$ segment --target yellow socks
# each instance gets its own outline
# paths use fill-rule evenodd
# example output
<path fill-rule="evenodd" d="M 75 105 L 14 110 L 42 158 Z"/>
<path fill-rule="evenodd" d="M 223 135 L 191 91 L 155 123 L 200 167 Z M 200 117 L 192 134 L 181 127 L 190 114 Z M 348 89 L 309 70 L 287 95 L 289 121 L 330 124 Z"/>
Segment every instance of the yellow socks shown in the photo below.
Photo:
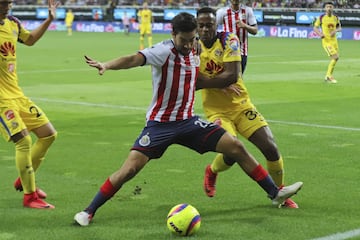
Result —
<path fill-rule="evenodd" d="M 142 36 L 140 36 L 140 50 L 144 49 L 144 37 Z"/>
<path fill-rule="evenodd" d="M 266 161 L 268 171 L 271 177 L 274 181 L 277 186 L 280 186 L 284 184 L 284 171 L 283 160 L 281 156 L 280 159 L 276 161 Z"/>
<path fill-rule="evenodd" d="M 277 186 L 280 186 L 284 184 L 284 171 L 283 160 L 281 156 L 280 159 L 276 161 L 266 161 L 268 172 L 271 177 L 274 181 Z M 211 165 L 211 169 L 213 173 L 218 173 L 226 170 L 230 168 L 232 166 L 227 165 L 224 161 L 223 156 L 222 154 L 217 154 Z"/>
<path fill-rule="evenodd" d="M 217 154 L 211 165 L 211 169 L 213 173 L 216 173 L 224 171 L 230 168 L 232 166 L 227 165 L 224 161 L 223 156 L 222 154 Z"/>
<path fill-rule="evenodd" d="M 55 134 L 48 137 L 43 138 L 39 138 L 36 142 L 32 147 L 31 150 L 31 154 L 32 164 L 34 171 L 36 171 L 41 163 L 44 159 L 47 152 L 49 148 L 56 138 L 57 134 L 56 132 Z"/>
<path fill-rule="evenodd" d="M 29 194 L 30 193 L 35 192 L 35 178 L 34 171 L 32 166 L 31 157 L 31 152 L 30 147 L 31 149 L 32 140 L 30 135 L 27 135 L 22 139 L 15 143 L 15 156 L 16 166 L 18 170 L 21 180 L 23 188 L 25 194 Z"/>
<path fill-rule="evenodd" d="M 327 77 L 331 77 L 333 73 L 335 66 L 337 62 L 337 60 L 333 59 L 332 58 L 328 66 L 328 68 L 326 74 Z"/>

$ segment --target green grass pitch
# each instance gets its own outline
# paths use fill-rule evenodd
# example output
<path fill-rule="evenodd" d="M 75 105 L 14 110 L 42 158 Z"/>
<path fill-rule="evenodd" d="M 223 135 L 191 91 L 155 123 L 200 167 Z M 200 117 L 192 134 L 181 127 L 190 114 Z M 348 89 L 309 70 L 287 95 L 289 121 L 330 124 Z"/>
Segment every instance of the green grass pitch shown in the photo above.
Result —
<path fill-rule="evenodd" d="M 150 240 L 179 239 L 168 232 L 165 219 L 170 208 L 179 203 L 190 203 L 198 209 L 202 217 L 201 229 L 190 239 L 213 240 L 264 239 L 307 240 L 359 229 L 359 200 L 360 90 L 359 41 L 339 41 L 341 55 L 334 74 L 339 83 L 335 85 L 325 84 L 323 80 L 329 60 L 322 49 L 320 40 L 265 38 L 250 38 L 248 65 L 244 78 L 254 103 L 269 122 L 285 162 L 286 182 L 304 181 L 304 188 L 293 199 L 301 206 L 297 210 L 273 208 L 265 193 L 236 166 L 218 176 L 217 196 L 210 199 L 203 193 L 202 184 L 205 165 L 211 162 L 215 153 L 200 155 L 180 146 L 171 146 L 161 159 L 152 161 L 110 201 L 100 209 L 89 227 L 81 228 L 73 224 L 74 214 L 87 206 L 105 179 L 120 166 L 145 122 L 145 112 L 151 97 L 150 67 L 146 66 L 124 71 L 108 71 L 102 76 L 86 65 L 83 58 L 85 54 L 99 60 L 108 60 L 119 56 L 136 52 L 138 48 L 138 34 L 124 35 L 120 33 L 74 33 L 72 37 L 67 37 L 65 32 L 48 32 L 33 48 L 18 45 L 18 71 L 22 88 L 47 114 L 59 132 L 58 139 L 49 151 L 47 158 L 37 173 L 37 184 L 48 193 L 48 201 L 57 207 L 52 211 L 22 208 L 22 194 L 14 191 L 13 182 L 17 176 L 15 166 L 13 144 L 0 141 L 0 239 L 13 240 L 23 239 L 30 240 L 80 240 L 143 239 Z M 258 150 L 245 141 L 246 146 L 264 166 L 265 160 Z M 171 36 L 155 34 L 153 41 L 157 42 Z M 202 114 L 199 95 L 197 95 L 196 112 Z M 140 194 L 133 194 L 137 186 L 141 188 Z M 355 239 L 360 239 L 358 235 L 349 235 Z"/>

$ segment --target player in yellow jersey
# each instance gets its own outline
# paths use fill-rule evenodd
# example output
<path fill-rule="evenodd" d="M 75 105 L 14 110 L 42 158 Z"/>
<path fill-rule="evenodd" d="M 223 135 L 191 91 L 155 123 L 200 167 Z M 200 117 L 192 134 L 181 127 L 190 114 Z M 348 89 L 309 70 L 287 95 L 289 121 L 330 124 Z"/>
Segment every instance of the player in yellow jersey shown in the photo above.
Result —
<path fill-rule="evenodd" d="M 44 112 L 35 103 L 25 96 L 18 83 L 17 68 L 16 64 L 17 56 L 17 42 L 30 46 L 34 45 L 44 34 L 55 17 L 55 12 L 59 3 L 53 0 L 49 0 L 48 6 L 49 12 L 48 18 L 35 29 L 31 32 L 23 28 L 20 22 L 17 18 L 8 15 L 13 3 L 13 0 L 0 0 L 0 87 L 0 134 L 4 137 L 6 141 L 13 142 L 15 146 L 15 156 L 16 166 L 20 177 L 14 182 L 15 190 L 24 191 L 23 205 L 30 208 L 45 209 L 50 209 L 55 207 L 42 199 L 47 197 L 45 192 L 35 186 L 35 172 L 44 159 L 48 149 L 55 139 L 57 134 L 56 130 L 49 121 Z M 34 133 L 37 138 L 33 145 L 30 132 Z"/>
<path fill-rule="evenodd" d="M 328 66 L 325 78 L 325 82 L 332 83 L 338 83 L 333 76 L 333 72 L 336 64 L 339 58 L 339 50 L 337 38 L 336 33 L 341 31 L 341 24 L 339 18 L 333 14 L 334 6 L 333 2 L 326 2 L 324 5 L 325 13 L 316 19 L 314 26 L 314 31 L 321 37 L 322 41 L 322 45 L 331 60 Z"/>
<path fill-rule="evenodd" d="M 74 15 L 72 11 L 72 9 L 68 9 L 66 13 L 65 19 L 65 23 L 67 30 L 67 34 L 68 36 L 72 36 L 72 28 L 74 19 Z"/>
<path fill-rule="evenodd" d="M 144 42 L 145 34 L 147 35 L 148 43 L 148 47 L 151 47 L 152 45 L 152 23 L 154 19 L 153 18 L 152 12 L 148 7 L 148 6 L 147 2 L 144 2 L 143 5 L 142 9 L 137 14 L 139 22 L 140 40 L 140 50 L 144 49 Z"/>
<path fill-rule="evenodd" d="M 247 139 L 257 147 L 265 157 L 267 161 L 268 171 L 275 183 L 280 187 L 284 185 L 284 175 L 283 160 L 280 154 L 271 131 L 265 119 L 256 109 L 250 99 L 249 94 L 243 82 L 241 71 L 241 57 L 239 40 L 234 33 L 224 32 L 217 32 L 216 17 L 216 12 L 211 8 L 202 8 L 197 12 L 198 27 L 198 31 L 201 47 L 199 77 L 197 83 L 197 88 L 201 89 L 203 109 L 207 118 L 212 122 L 219 124 L 232 135 L 235 137 L 239 134 Z M 210 197 L 215 196 L 215 185 L 217 173 L 228 169 L 234 164 L 233 160 L 219 153 L 215 158 L 211 165 L 207 166 L 205 171 L 204 186 L 205 193 Z M 292 199 L 287 199 L 281 206 L 293 208 L 298 208 L 298 206 Z M 213 81 L 213 86 L 202 89 L 204 81 Z M 227 82 L 228 87 L 224 89 L 221 88 L 221 83 Z"/>

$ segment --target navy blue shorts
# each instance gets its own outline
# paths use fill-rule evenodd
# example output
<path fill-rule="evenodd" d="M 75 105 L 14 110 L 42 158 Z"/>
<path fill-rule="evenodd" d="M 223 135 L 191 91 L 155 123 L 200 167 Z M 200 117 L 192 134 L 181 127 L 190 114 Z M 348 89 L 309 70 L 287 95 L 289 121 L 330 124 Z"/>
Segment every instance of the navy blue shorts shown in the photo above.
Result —
<path fill-rule="evenodd" d="M 196 116 L 189 119 L 180 121 L 175 121 L 163 123 L 154 121 L 148 121 L 147 124 L 135 142 L 131 150 L 136 150 L 144 154 L 150 158 L 148 159 L 153 159 L 160 158 L 169 146 L 173 144 L 179 144 L 196 151 L 201 154 L 211 151 L 216 151 L 216 146 L 220 138 L 225 132 L 225 130 L 219 126 L 215 124 L 201 119 L 197 116 Z"/>

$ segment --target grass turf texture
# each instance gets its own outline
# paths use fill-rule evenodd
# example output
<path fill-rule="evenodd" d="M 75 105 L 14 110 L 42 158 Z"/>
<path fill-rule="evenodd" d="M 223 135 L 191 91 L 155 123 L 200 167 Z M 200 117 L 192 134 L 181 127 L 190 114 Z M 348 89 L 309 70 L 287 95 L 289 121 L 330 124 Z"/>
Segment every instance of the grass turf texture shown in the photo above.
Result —
<path fill-rule="evenodd" d="M 87 206 L 105 179 L 119 167 L 128 154 L 128 150 L 144 125 L 145 112 L 151 96 L 150 67 L 143 67 L 122 71 L 109 71 L 100 77 L 95 69 L 88 68 L 83 59 L 84 53 L 98 60 L 108 60 L 122 55 L 136 52 L 138 45 L 138 34 L 132 34 L 128 37 L 118 33 L 76 33 L 68 38 L 64 32 L 50 32 L 33 48 L 18 45 L 18 71 L 22 88 L 47 114 L 59 132 L 58 138 L 37 174 L 37 184 L 48 193 L 48 201 L 57 207 L 53 211 L 28 209 L 22 208 L 22 194 L 14 191 L 13 182 L 17 176 L 12 143 L 0 142 L 1 194 L 0 239 L 94 239 L 98 240 L 121 239 L 177 239 L 166 228 L 166 216 L 171 207 L 179 203 L 190 203 L 198 209 L 203 220 L 199 232 L 191 239 L 310 239 L 359 228 L 359 162 L 360 74 L 358 64 L 358 41 L 340 41 L 341 56 L 334 73 L 338 81 L 337 85 L 324 84 L 323 79 L 329 61 L 322 48 L 320 40 L 264 38 L 250 38 L 250 54 L 245 79 L 253 101 L 269 122 L 285 161 L 286 183 L 304 181 L 304 187 L 294 199 L 301 208 L 294 210 L 273 208 L 265 193 L 236 166 L 219 176 L 216 197 L 210 199 L 203 193 L 202 184 L 205 165 L 211 162 L 215 153 L 200 155 L 178 145 L 170 147 L 161 159 L 152 161 L 110 201 L 99 210 L 92 224 L 85 229 L 73 225 L 73 215 Z M 247 147 L 264 166 L 265 162 L 259 151 L 245 141 Z M 196 112 L 202 113 L 199 93 L 197 93 Z M 170 37 L 166 35 L 154 35 L 154 43 Z M 137 185 L 142 191 L 135 190 Z"/>

